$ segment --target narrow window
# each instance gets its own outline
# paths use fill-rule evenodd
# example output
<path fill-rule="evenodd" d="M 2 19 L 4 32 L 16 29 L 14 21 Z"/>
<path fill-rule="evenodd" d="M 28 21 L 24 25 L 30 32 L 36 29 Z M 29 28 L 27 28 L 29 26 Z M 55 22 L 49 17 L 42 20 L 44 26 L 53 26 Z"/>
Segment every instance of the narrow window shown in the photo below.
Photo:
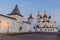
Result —
<path fill-rule="evenodd" d="M 19 28 L 19 33 L 22 29 L 22 26 L 20 27 Z"/>
<path fill-rule="evenodd" d="M 47 31 L 47 29 L 44 30 Z"/>
<path fill-rule="evenodd" d="M 54 29 L 53 30 L 54 32 Z"/>
<path fill-rule="evenodd" d="M 42 31 L 42 29 L 39 30 Z"/>
<path fill-rule="evenodd" d="M 52 29 L 49 30 L 52 31 Z"/>
<path fill-rule="evenodd" d="M 49 29 L 48 30 L 49 32 Z"/>

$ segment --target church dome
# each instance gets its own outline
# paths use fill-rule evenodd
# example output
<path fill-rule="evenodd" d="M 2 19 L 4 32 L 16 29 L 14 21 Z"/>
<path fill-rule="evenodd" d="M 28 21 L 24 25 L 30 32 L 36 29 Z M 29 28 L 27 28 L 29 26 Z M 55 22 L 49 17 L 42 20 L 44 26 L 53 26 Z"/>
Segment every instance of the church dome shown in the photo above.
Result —
<path fill-rule="evenodd" d="M 37 16 L 40 16 L 40 13 L 39 10 Z"/>
<path fill-rule="evenodd" d="M 46 13 L 46 11 L 44 11 L 44 13 L 43 18 L 47 18 L 48 17 Z"/>
<path fill-rule="evenodd" d="M 47 15 L 44 15 L 43 18 L 47 18 Z"/>
<path fill-rule="evenodd" d="M 51 19 L 50 13 L 48 18 Z"/>
<path fill-rule="evenodd" d="M 42 18 L 42 15 L 41 17 L 39 10 L 37 16 L 38 17 Z"/>

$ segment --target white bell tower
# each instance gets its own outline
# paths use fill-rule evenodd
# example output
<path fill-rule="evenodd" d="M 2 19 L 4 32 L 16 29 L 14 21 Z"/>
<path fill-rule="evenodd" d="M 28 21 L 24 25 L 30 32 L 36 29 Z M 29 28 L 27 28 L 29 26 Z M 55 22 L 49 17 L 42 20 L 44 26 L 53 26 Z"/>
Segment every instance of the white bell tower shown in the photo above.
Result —
<path fill-rule="evenodd" d="M 40 23 L 42 18 L 42 15 L 41 17 L 39 10 L 36 18 L 37 19 L 37 23 Z"/>

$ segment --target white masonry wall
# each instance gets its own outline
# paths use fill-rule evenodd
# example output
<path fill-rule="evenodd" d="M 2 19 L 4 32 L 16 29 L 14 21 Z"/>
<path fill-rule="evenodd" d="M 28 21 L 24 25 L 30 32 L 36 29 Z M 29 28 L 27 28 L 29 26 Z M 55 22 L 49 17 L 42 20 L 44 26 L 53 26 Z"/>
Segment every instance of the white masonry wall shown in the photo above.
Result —
<path fill-rule="evenodd" d="M 40 28 L 37 28 L 36 31 L 45 32 L 58 32 L 58 30 L 55 22 L 53 21 L 48 22 L 50 23 L 46 22 L 42 22 L 42 21 L 39 23 L 38 24 Z M 44 27 L 45 23 L 47 25 L 48 26 Z"/>
<path fill-rule="evenodd" d="M 13 32 L 19 32 L 19 27 L 21 27 L 21 23 L 20 23 L 13 19 L 8 18 L 1 16 L 0 17 L 0 32 L 3 33 L 7 33 L 7 31 L 8 29 L 10 33 Z"/>

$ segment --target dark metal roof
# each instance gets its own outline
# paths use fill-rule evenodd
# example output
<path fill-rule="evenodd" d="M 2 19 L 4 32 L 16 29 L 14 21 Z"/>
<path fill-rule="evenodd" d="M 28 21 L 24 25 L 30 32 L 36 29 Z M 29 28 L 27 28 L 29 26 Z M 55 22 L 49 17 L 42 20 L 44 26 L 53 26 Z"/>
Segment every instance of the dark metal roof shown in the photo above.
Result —
<path fill-rule="evenodd" d="M 51 17 L 52 16 L 47 17 L 50 19 Z"/>
<path fill-rule="evenodd" d="M 47 18 L 48 17 L 46 13 L 46 9 L 44 12 L 43 18 Z"/>
<path fill-rule="evenodd" d="M 34 19 L 32 15 L 30 14 L 29 18 L 27 19 Z"/>
<path fill-rule="evenodd" d="M 5 15 L 0 14 L 0 16 L 1 16 L 12 19 L 17 20 L 15 18 L 9 17 Z"/>
<path fill-rule="evenodd" d="M 24 21 L 23 20 L 24 23 L 31 24 L 31 23 Z"/>
<path fill-rule="evenodd" d="M 23 17 L 20 12 L 18 8 L 18 5 L 16 5 L 11 14 L 7 14 L 10 15 L 18 15 L 22 17 Z"/>

